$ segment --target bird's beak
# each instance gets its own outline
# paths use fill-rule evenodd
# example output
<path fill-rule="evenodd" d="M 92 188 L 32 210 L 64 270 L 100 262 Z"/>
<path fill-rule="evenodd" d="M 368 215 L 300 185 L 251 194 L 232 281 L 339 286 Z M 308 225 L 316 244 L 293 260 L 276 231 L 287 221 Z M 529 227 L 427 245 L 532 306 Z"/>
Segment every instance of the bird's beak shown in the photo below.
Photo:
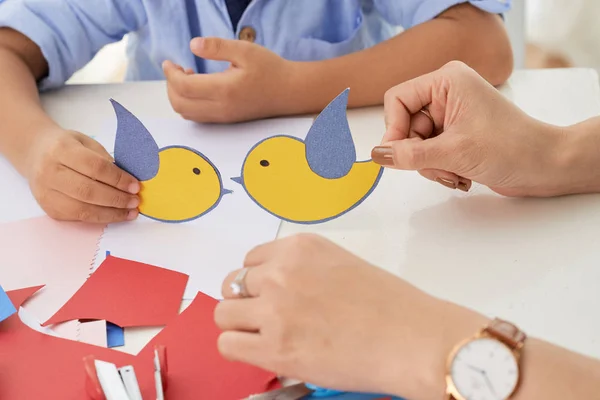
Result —
<path fill-rule="evenodd" d="M 223 195 L 229 194 L 233 193 L 233 191 L 228 189 L 225 189 L 224 187 L 223 191 Z"/>
<path fill-rule="evenodd" d="M 243 181 L 241 176 L 239 177 L 235 177 L 231 178 L 231 180 L 241 185 L 243 185 Z"/>

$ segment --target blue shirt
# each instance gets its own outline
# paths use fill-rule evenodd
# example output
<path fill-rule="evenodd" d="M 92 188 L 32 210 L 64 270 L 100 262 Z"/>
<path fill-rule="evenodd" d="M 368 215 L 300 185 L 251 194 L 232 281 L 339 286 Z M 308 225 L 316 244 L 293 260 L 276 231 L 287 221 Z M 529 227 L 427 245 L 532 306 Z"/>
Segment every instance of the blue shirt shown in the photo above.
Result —
<path fill-rule="evenodd" d="M 40 84 L 41 89 L 53 88 L 61 85 L 88 62 L 105 45 L 122 39 L 126 34 L 130 34 L 127 49 L 129 59 L 126 80 L 164 80 L 161 64 L 166 59 L 204 74 L 225 70 L 229 64 L 223 62 L 197 59 L 189 50 L 189 41 L 195 36 L 213 36 L 231 39 L 237 38 L 241 29 L 249 25 L 255 29 L 257 43 L 290 60 L 319 60 L 340 56 L 372 46 L 395 35 L 398 27 L 409 28 L 432 19 L 450 7 L 467 1 L 485 11 L 501 14 L 510 8 L 511 0 L 253 0 L 245 10 L 236 28 L 233 26 L 224 0 L 0 0 L 0 27 L 10 27 L 25 34 L 40 47 L 49 65 L 49 74 Z"/>

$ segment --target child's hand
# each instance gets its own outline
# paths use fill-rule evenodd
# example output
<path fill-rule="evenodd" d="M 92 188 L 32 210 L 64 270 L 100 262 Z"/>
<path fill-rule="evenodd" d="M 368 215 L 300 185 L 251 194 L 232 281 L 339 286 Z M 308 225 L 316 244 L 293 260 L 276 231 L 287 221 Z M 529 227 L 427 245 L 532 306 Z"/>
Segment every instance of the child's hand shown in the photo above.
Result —
<path fill-rule="evenodd" d="M 282 58 L 264 47 L 244 41 L 215 38 L 195 38 L 190 45 L 192 52 L 199 57 L 207 59 L 231 62 L 230 68 L 223 72 L 208 74 L 194 74 L 167 60 L 162 66 L 167 79 L 169 99 L 175 111 L 187 119 L 199 122 L 214 122 L 227 123 L 286 114 L 285 106 L 289 103 L 287 93 L 291 94 L 287 87 L 293 80 L 291 74 L 293 63 Z"/>
<path fill-rule="evenodd" d="M 39 204 L 50 217 L 62 220 L 74 220 L 98 223 L 109 223 L 135 219 L 138 214 L 139 199 L 136 195 L 140 188 L 138 181 L 115 165 L 112 158 L 102 146 L 92 139 L 78 132 L 60 130 L 44 133 L 34 144 L 29 154 L 27 175 L 32 192 Z"/>

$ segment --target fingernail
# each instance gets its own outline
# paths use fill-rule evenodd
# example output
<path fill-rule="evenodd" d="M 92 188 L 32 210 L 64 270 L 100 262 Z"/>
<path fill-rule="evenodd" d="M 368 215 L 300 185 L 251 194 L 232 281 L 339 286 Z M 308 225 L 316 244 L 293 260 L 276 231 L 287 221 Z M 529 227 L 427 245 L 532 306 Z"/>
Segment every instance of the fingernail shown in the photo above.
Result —
<path fill-rule="evenodd" d="M 372 149 L 371 156 L 372 160 L 376 163 L 383 166 L 394 166 L 393 151 L 390 146 L 377 146 Z"/>
<path fill-rule="evenodd" d="M 170 61 L 169 60 L 165 60 L 162 64 L 162 69 L 164 70 L 170 65 Z"/>
<path fill-rule="evenodd" d="M 192 39 L 191 44 L 192 47 L 198 50 L 202 50 L 202 49 L 204 45 L 204 39 L 200 37 L 195 37 L 197 38 Z"/>
<path fill-rule="evenodd" d="M 129 193 L 133 194 L 137 194 L 139 192 L 140 188 L 140 187 L 139 183 L 135 182 L 133 183 L 131 183 L 128 188 Z"/>
<path fill-rule="evenodd" d="M 461 177 L 459 177 L 459 181 L 457 187 L 458 189 L 462 191 L 467 192 L 470 190 L 472 182 L 471 181 Z"/>
<path fill-rule="evenodd" d="M 139 205 L 139 199 L 137 198 L 132 198 L 128 203 L 127 208 L 130 209 L 136 209 Z"/>
<path fill-rule="evenodd" d="M 138 215 L 138 211 L 136 210 L 131 210 L 128 212 L 127 219 L 129 221 L 131 221 L 136 219 Z"/>
<path fill-rule="evenodd" d="M 457 184 L 454 181 L 447 179 L 439 177 L 435 179 L 437 180 L 435 181 L 442 185 L 451 189 L 455 189 L 457 188 Z"/>

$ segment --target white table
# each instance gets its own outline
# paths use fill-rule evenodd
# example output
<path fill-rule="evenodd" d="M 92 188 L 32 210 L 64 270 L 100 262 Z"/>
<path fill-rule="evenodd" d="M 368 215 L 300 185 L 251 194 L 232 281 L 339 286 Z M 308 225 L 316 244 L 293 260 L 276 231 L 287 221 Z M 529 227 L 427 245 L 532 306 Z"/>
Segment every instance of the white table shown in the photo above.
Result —
<path fill-rule="evenodd" d="M 422 178 L 415 173 L 387 171 L 378 188 L 362 206 L 341 218 L 322 225 L 301 226 L 284 223 L 278 235 L 285 236 L 300 232 L 316 232 L 331 239 L 373 263 L 404 278 L 435 295 L 454 301 L 492 316 L 499 316 L 520 324 L 528 333 L 600 358 L 600 250 L 600 195 L 577 196 L 546 200 L 518 200 L 501 198 L 480 185 L 467 194 L 450 190 Z M 559 125 L 571 124 L 600 113 L 600 95 L 597 76 L 592 70 L 517 71 L 501 91 L 532 116 Z M 125 102 L 133 113 L 140 116 L 176 117 L 168 102 L 164 82 L 148 82 L 117 85 L 73 86 L 43 96 L 44 108 L 65 127 L 92 134 L 99 133 L 103 121 L 113 116 L 107 98 L 116 97 Z M 384 127 L 381 107 L 349 111 L 349 119 L 360 158 L 368 158 L 372 147 L 379 143 Z M 126 332 L 126 351 L 137 352 L 157 330 L 136 329 Z"/>

